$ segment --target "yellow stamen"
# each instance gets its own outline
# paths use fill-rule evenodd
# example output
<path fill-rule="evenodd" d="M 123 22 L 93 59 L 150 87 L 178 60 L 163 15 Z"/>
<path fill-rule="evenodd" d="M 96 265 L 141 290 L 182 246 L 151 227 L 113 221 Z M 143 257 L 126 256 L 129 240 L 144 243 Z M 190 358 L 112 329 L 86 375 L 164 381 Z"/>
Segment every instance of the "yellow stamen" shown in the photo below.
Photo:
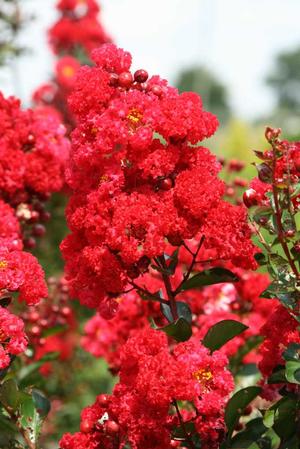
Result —
<path fill-rule="evenodd" d="M 4 260 L 0 260 L 0 269 L 3 269 L 7 268 L 8 264 L 8 262 Z"/>
<path fill-rule="evenodd" d="M 141 120 L 143 116 L 138 109 L 134 108 L 130 110 L 127 116 L 127 118 L 131 123 L 133 126 L 137 126 L 137 125 Z"/>
<path fill-rule="evenodd" d="M 212 380 L 213 376 L 212 372 L 203 368 L 200 369 L 193 373 L 193 376 L 198 382 L 204 386 L 208 386 L 206 385 Z"/>

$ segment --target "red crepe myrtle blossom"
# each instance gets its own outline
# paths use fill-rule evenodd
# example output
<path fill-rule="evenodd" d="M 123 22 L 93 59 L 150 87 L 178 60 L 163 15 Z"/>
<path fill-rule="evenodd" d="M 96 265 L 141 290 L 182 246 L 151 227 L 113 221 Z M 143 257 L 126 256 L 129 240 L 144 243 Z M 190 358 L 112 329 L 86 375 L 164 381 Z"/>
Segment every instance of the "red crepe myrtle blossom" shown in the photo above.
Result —
<path fill-rule="evenodd" d="M 17 250 L 22 250 L 23 246 L 22 241 L 20 224 L 16 216 L 13 208 L 9 205 L 0 199 L 0 214 L 1 218 L 0 225 L 0 250 L 10 250 L 8 251 Z"/>
<path fill-rule="evenodd" d="M 12 97 L 5 99 L 0 92 L 0 192 L 3 197 L 14 204 L 25 203 L 32 195 L 47 195 L 53 192 L 60 190 L 64 182 L 63 172 L 65 163 L 69 150 L 69 143 L 65 136 L 65 129 L 58 121 L 56 117 L 52 115 L 44 116 L 41 111 L 21 110 L 19 100 Z"/>
<path fill-rule="evenodd" d="M 44 278 L 44 273 L 36 258 L 29 253 L 22 251 L 16 251 L 0 250 L 0 293 L 19 292 L 19 300 L 24 301 L 29 305 L 35 304 L 47 296 L 47 287 Z"/>
<path fill-rule="evenodd" d="M 6 368 L 10 363 L 10 355 L 17 355 L 25 351 L 27 344 L 27 340 L 24 329 L 24 324 L 22 320 L 8 311 L 5 307 L 0 307 L 0 369 Z"/>
<path fill-rule="evenodd" d="M 76 78 L 76 74 L 80 66 L 80 64 L 78 60 L 70 56 L 64 56 L 57 61 L 56 66 L 56 77 L 59 84 L 64 88 L 68 90 L 71 89 L 74 84 Z"/>
<path fill-rule="evenodd" d="M 51 47 L 56 54 L 75 54 L 77 50 L 83 49 L 87 55 L 95 48 L 110 40 L 101 23 L 98 18 L 99 8 L 95 0 L 73 0 L 71 1 L 61 1 L 57 3 L 57 8 L 61 14 L 60 18 L 49 31 L 49 39 Z"/>
<path fill-rule="evenodd" d="M 260 348 L 261 359 L 259 363 L 259 368 L 266 379 L 277 365 L 283 364 L 283 360 L 282 355 L 284 351 L 290 343 L 300 343 L 299 324 L 289 313 L 287 309 L 280 304 L 271 315 L 265 324 L 261 328 L 260 332 L 265 338 L 265 339 Z"/>
<path fill-rule="evenodd" d="M 72 233 L 62 244 L 72 296 L 78 296 L 81 302 L 89 307 L 99 307 L 105 298 L 116 297 L 126 289 L 126 284 L 147 271 L 150 260 L 164 253 L 170 242 L 177 247 L 184 240 L 207 234 L 207 248 L 213 247 L 219 257 L 229 259 L 247 268 L 256 266 L 253 256 L 255 249 L 250 240 L 250 230 L 246 222 L 246 213 L 242 206 L 233 206 L 223 202 L 224 184 L 218 177 L 221 166 L 209 150 L 195 144 L 214 133 L 218 123 L 215 116 L 203 110 L 200 97 L 193 93 L 180 94 L 157 76 L 151 77 L 145 84 L 135 80 L 141 77 L 130 74 L 131 54 L 108 43 L 92 53 L 96 67 L 84 67 L 79 70 L 74 91 L 70 98 L 70 105 L 79 124 L 72 134 L 73 147 L 67 173 L 68 182 L 73 192 L 67 211 L 68 223 Z M 148 75 L 143 72 L 143 79 Z"/>
<path fill-rule="evenodd" d="M 87 449 L 102 445 L 106 447 L 121 447 L 127 440 L 133 449 L 152 448 L 169 448 L 173 432 L 180 424 L 180 417 L 186 422 L 194 423 L 194 432 L 199 434 L 203 448 L 217 448 L 224 434 L 224 405 L 233 387 L 232 375 L 226 369 L 227 357 L 217 350 L 211 356 L 208 350 L 196 340 L 178 344 L 170 353 L 166 335 L 146 327 L 129 339 L 121 351 L 121 362 L 120 381 L 115 387 L 111 397 L 99 396 L 95 404 L 83 411 L 81 418 L 81 432 L 74 435 L 66 434 L 59 444 L 62 449 L 77 448 L 84 444 Z M 177 407 L 177 400 L 186 404 L 181 412 Z M 194 408 L 188 407 L 191 402 Z"/>

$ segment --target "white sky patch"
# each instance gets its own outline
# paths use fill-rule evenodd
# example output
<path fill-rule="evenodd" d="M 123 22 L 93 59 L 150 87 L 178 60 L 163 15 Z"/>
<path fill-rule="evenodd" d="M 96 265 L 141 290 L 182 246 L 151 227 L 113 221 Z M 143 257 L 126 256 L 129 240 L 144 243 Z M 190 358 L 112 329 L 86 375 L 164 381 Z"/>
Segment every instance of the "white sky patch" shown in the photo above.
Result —
<path fill-rule="evenodd" d="M 299 25 L 300 5 L 299 0 L 153 0 L 151 2 L 138 0 L 102 0 L 102 17 L 107 29 L 118 45 L 128 50 L 133 54 L 134 68 L 144 68 L 152 74 L 157 73 L 173 82 L 181 68 L 203 64 L 209 68 L 224 81 L 229 90 L 229 97 L 236 114 L 246 118 L 251 118 L 266 113 L 272 109 L 274 103 L 271 93 L 264 84 L 264 79 L 271 68 L 275 56 L 280 50 L 296 48 L 300 43 L 300 29 Z M 0 88 L 7 93 L 13 93 L 21 96 L 24 101 L 28 103 L 31 91 L 50 77 L 53 58 L 47 46 L 46 30 L 56 18 L 55 0 L 22 0 L 26 12 L 35 14 L 36 20 L 24 32 L 21 37 L 21 43 L 32 48 L 32 53 L 21 58 L 13 70 L 0 70 Z"/>

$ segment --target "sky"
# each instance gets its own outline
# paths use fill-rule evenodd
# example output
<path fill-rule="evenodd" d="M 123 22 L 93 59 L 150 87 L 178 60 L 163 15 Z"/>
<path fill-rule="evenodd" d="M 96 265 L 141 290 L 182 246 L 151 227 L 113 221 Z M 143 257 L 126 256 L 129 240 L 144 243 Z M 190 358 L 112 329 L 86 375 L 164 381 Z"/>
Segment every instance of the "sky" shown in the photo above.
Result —
<path fill-rule="evenodd" d="M 274 106 L 274 99 L 271 91 L 264 85 L 264 80 L 274 66 L 274 59 L 279 52 L 300 46 L 300 29 L 299 25 L 300 7 L 300 0 L 112 0 L 101 0 L 103 22 L 116 43 L 132 53 L 134 61 L 134 68 L 146 68 L 150 74 L 158 74 L 174 83 L 181 69 L 197 65 L 204 65 L 222 80 L 228 88 L 231 105 L 237 116 L 249 119 L 266 114 Z M 53 58 L 47 46 L 46 30 L 56 20 L 55 0 L 21 0 L 25 13 L 35 15 L 35 19 L 20 37 L 20 43 L 31 48 L 31 52 L 22 58 L 12 67 L 4 71 L 0 71 L 0 89 L 6 93 L 21 96 L 25 104 L 29 102 L 30 92 L 50 77 Z"/>

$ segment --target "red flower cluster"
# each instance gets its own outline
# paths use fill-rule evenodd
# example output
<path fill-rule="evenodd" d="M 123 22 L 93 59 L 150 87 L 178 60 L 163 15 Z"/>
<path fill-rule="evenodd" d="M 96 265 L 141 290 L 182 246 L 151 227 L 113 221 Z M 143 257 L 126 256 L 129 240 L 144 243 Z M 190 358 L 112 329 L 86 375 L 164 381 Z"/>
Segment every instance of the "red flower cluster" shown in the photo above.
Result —
<path fill-rule="evenodd" d="M 60 190 L 64 181 L 63 172 L 65 163 L 69 150 L 69 143 L 65 136 L 65 129 L 53 115 L 46 116 L 37 111 L 27 110 L 21 110 L 19 100 L 11 97 L 6 100 L 0 92 L 0 193 L 3 198 L 15 206 L 21 203 L 27 203 L 33 195 L 43 198 L 53 192 Z"/>
<path fill-rule="evenodd" d="M 277 304 L 276 300 L 265 301 L 258 296 L 269 284 L 269 279 L 267 275 L 238 269 L 236 272 L 240 278 L 240 282 L 213 285 L 201 289 L 189 290 L 178 295 L 178 300 L 186 302 L 190 307 L 193 315 L 192 328 L 194 336 L 199 339 L 203 338 L 211 326 L 222 320 L 231 319 L 240 321 L 249 327 L 247 331 L 227 343 L 221 350 L 228 356 L 234 355 L 250 336 L 260 335 L 260 329 L 268 318 L 270 308 Z M 88 321 L 85 327 L 85 334 L 82 340 L 82 344 L 85 349 L 96 357 L 104 357 L 113 373 L 118 372 L 121 366 L 120 355 L 123 346 L 129 337 L 134 336 L 138 331 L 149 327 L 149 319 L 152 318 L 160 327 L 169 323 L 162 319 L 159 303 L 151 301 L 143 301 L 136 292 L 133 291 L 117 299 L 118 310 L 115 316 L 109 321 L 98 314 Z M 147 284 L 148 291 L 153 292 L 164 289 L 162 281 L 153 270 L 148 276 L 143 278 L 143 282 Z M 251 352 L 243 361 L 247 363 L 259 361 L 257 352 Z M 177 274 L 170 280 L 174 286 L 178 283 Z M 182 248 L 180 252 L 180 259 L 185 258 L 186 249 Z"/>
<path fill-rule="evenodd" d="M 27 345 L 27 341 L 26 336 L 24 330 L 24 324 L 22 320 L 11 313 L 4 307 L 0 307 L 0 369 L 6 368 L 10 363 L 10 355 L 17 355 L 21 353 L 25 350 Z"/>
<path fill-rule="evenodd" d="M 83 50 L 88 56 L 90 51 L 106 42 L 110 40 L 104 29 L 98 19 L 100 10 L 96 0 L 63 0 L 58 2 L 57 8 L 61 15 L 61 17 L 49 31 L 49 38 L 52 49 L 57 54 L 74 54 Z"/>
<path fill-rule="evenodd" d="M 296 319 L 293 318 L 286 308 L 281 305 L 280 304 L 269 317 L 266 323 L 261 327 L 260 334 L 266 338 L 260 348 L 261 358 L 259 365 L 260 370 L 265 377 L 268 377 L 276 366 L 283 364 L 283 360 L 282 355 L 284 351 L 290 343 L 300 343 L 299 324 Z"/>
<path fill-rule="evenodd" d="M 42 269 L 35 258 L 29 253 L 22 251 L 23 246 L 20 226 L 12 208 L 7 204 L 0 200 L 0 210 L 2 219 L 0 229 L 0 296 L 6 295 L 12 292 L 19 292 L 19 299 L 24 301 L 28 304 L 35 304 L 42 298 L 47 296 L 47 290 Z"/>
<path fill-rule="evenodd" d="M 94 405 L 84 410 L 81 418 L 81 432 L 72 436 L 67 433 L 60 442 L 61 449 L 92 448 L 101 445 L 112 449 L 116 443 L 118 447 L 128 441 L 133 449 L 168 448 L 175 443 L 172 439 L 175 429 L 179 427 L 181 420 L 193 426 L 193 432 L 199 434 L 202 448 L 217 448 L 224 435 L 224 405 L 233 387 L 233 381 L 230 372 L 226 370 L 227 357 L 217 350 L 211 356 L 208 350 L 196 340 L 178 344 L 171 353 L 168 346 L 167 337 L 162 333 L 148 328 L 138 332 L 128 340 L 121 352 L 121 361 L 120 382 L 115 386 L 112 397 L 99 397 Z M 180 412 L 177 407 L 177 401 L 183 401 L 184 406 Z"/>
<path fill-rule="evenodd" d="M 12 292 L 17 292 L 20 301 L 24 301 L 29 305 L 35 305 L 48 294 L 43 271 L 36 258 L 29 253 L 23 251 L 23 244 L 27 247 L 33 247 L 35 243 L 33 236 L 42 236 L 45 232 L 45 227 L 38 221 L 45 222 L 49 217 L 49 213 L 45 210 L 43 202 L 47 199 L 52 192 L 60 190 L 64 183 L 64 168 L 69 150 L 69 141 L 64 137 L 65 129 L 52 114 L 45 114 L 41 111 L 21 110 L 19 101 L 12 97 L 6 99 L 0 92 L 0 211 L 1 215 L 0 234 L 0 298 L 6 303 Z M 2 367 L 9 365 L 9 354 L 17 354 L 23 351 L 26 345 L 23 322 L 1 306 L 0 321 L 1 351 L 0 363 Z"/>
<path fill-rule="evenodd" d="M 205 235 L 206 248 L 213 248 L 219 258 L 231 259 L 236 263 L 248 268 L 256 266 L 253 257 L 255 249 L 250 240 L 250 232 L 243 207 L 231 205 L 222 200 L 225 184 L 217 177 L 221 166 L 208 150 L 198 145 L 201 140 L 212 135 L 218 125 L 216 117 L 203 110 L 200 97 L 193 93 L 180 94 L 157 76 L 148 79 L 148 73 L 139 69 L 133 76 L 129 70 L 132 62 L 130 54 L 108 43 L 92 53 L 97 67 L 84 67 L 80 69 L 75 89 L 70 99 L 70 104 L 79 124 L 72 135 L 73 145 L 67 176 L 73 193 L 67 212 L 68 223 L 72 233 L 62 244 L 72 294 L 79 297 L 82 303 L 90 307 L 97 307 L 105 297 L 118 296 L 130 281 L 146 271 L 151 259 L 163 254 L 169 242 L 174 245 L 180 245 L 183 240 Z"/>

